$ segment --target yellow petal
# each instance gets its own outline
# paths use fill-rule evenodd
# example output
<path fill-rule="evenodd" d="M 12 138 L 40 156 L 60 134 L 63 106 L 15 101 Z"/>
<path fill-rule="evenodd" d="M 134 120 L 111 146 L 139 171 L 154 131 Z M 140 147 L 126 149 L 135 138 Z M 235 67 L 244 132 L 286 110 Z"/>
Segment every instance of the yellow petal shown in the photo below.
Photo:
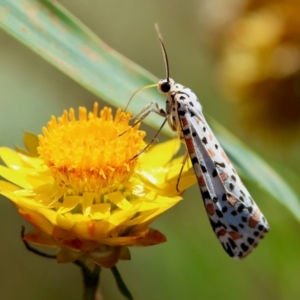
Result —
<path fill-rule="evenodd" d="M 71 231 L 63 230 L 59 227 L 55 227 L 52 233 L 52 237 L 56 244 L 60 247 L 68 250 L 75 251 L 90 251 L 94 249 L 98 246 L 98 243 L 78 238 L 78 236 L 72 232 Z"/>
<path fill-rule="evenodd" d="M 22 209 L 19 209 L 19 212 L 23 218 L 33 225 L 35 227 L 39 229 L 49 235 L 51 235 L 52 234 L 53 226 L 51 223 L 42 216 L 36 214 L 30 211 Z"/>
<path fill-rule="evenodd" d="M 179 185 L 178 184 L 179 193 L 177 190 L 177 179 L 176 181 L 174 180 L 168 183 L 165 183 L 158 186 L 160 189 L 162 195 L 164 196 L 173 197 L 176 195 L 180 194 L 180 195 L 188 188 L 197 183 L 197 178 L 195 175 L 193 170 L 191 170 L 191 171 L 180 178 Z"/>
<path fill-rule="evenodd" d="M 96 220 L 101 220 L 105 218 L 109 218 L 110 215 L 111 205 L 107 203 L 102 203 L 100 204 L 93 204 L 90 210 L 90 217 Z"/>
<path fill-rule="evenodd" d="M 91 207 L 92 207 L 95 195 L 96 194 L 91 192 L 89 193 L 84 193 L 82 197 L 82 210 L 84 215 L 87 216 L 89 215 L 91 211 Z"/>
<path fill-rule="evenodd" d="M 33 229 L 24 236 L 24 240 L 31 243 L 42 246 L 49 247 L 57 248 L 57 246 L 55 242 L 53 240 L 51 236 L 42 231 L 37 229 Z"/>
<path fill-rule="evenodd" d="M 13 170 L 18 170 L 25 166 L 24 165 L 18 154 L 18 153 L 11 149 L 6 147 L 0 147 L 0 156 L 3 161 L 9 168 Z"/>
<path fill-rule="evenodd" d="M 18 171 L 10 169 L 1 165 L 0 166 L 0 176 L 1 176 L 7 180 L 25 189 L 31 189 L 34 187 L 28 181 L 26 177 L 26 174 L 22 171 Z"/>
<path fill-rule="evenodd" d="M 139 240 L 143 238 L 143 235 L 138 235 L 136 236 L 132 236 L 120 237 L 116 237 L 112 238 L 102 239 L 101 242 L 102 243 L 106 245 L 112 246 L 127 245 L 135 243 Z"/>
<path fill-rule="evenodd" d="M 150 228 L 150 229 L 146 235 L 141 239 L 134 243 L 133 246 L 149 246 L 159 244 L 167 241 L 166 237 L 162 233 L 155 229 Z"/>
<path fill-rule="evenodd" d="M 1 180 L 0 181 L 0 194 L 1 192 L 2 191 L 8 193 L 15 193 L 19 191 L 24 191 L 24 190 L 20 188 L 20 187 L 8 182 Z"/>
<path fill-rule="evenodd" d="M 34 208 L 33 206 L 34 211 L 35 211 L 41 215 L 53 224 L 56 225 L 57 221 L 57 216 L 58 214 L 53 210 L 46 208 L 42 207 L 38 207 L 37 204 Z"/>
<path fill-rule="evenodd" d="M 29 155 L 34 157 L 38 157 L 38 153 L 37 150 L 39 143 L 38 137 L 36 135 L 29 132 L 24 132 L 23 142 L 25 146 L 29 153 Z"/>
<path fill-rule="evenodd" d="M 124 223 L 130 219 L 138 212 L 138 208 L 134 208 L 129 211 L 124 211 L 122 210 L 116 211 L 108 218 L 103 220 L 110 223 L 115 226 L 117 226 L 123 223 Z"/>
<path fill-rule="evenodd" d="M 180 145 L 180 141 L 178 138 L 174 139 L 173 139 L 166 142 L 157 144 L 149 149 L 144 155 L 141 155 L 140 160 L 140 164 L 142 169 L 145 170 L 149 170 L 161 167 L 165 165 L 172 159 L 179 149 Z"/>
<path fill-rule="evenodd" d="M 53 183 L 47 183 L 47 180 L 44 184 L 34 188 L 33 191 L 35 193 L 35 197 L 34 198 L 35 202 L 39 203 L 44 206 L 48 208 L 50 208 L 57 207 L 57 203 L 63 196 L 65 192 L 65 190 L 60 188 L 57 184 Z"/>
<path fill-rule="evenodd" d="M 82 197 L 80 196 L 65 196 L 63 200 L 63 202 L 57 212 L 60 214 L 64 214 L 64 213 L 68 212 L 77 206 L 81 201 Z"/>
<path fill-rule="evenodd" d="M 73 226 L 74 225 L 74 221 L 69 219 L 62 215 L 58 214 L 56 214 L 56 225 L 62 229 L 66 230 L 70 230 Z"/>
<path fill-rule="evenodd" d="M 105 198 L 110 200 L 112 202 L 118 207 L 121 209 L 126 210 L 130 210 L 132 208 L 132 204 L 128 201 L 126 200 L 124 196 L 121 192 L 117 191 L 118 192 L 115 192 L 108 194 Z"/>
<path fill-rule="evenodd" d="M 42 159 L 38 157 L 31 157 L 27 155 L 20 153 L 18 153 L 19 156 L 25 166 L 32 169 L 32 171 L 44 172 L 48 172 L 49 169 L 48 168 L 44 163 Z"/>
<path fill-rule="evenodd" d="M 72 231 L 78 235 L 79 236 L 86 239 L 91 240 L 97 241 L 100 243 L 103 238 L 107 237 L 110 231 L 116 227 L 112 224 L 106 221 L 101 220 L 103 221 L 93 221 L 85 222 L 75 223 L 72 229 Z"/>

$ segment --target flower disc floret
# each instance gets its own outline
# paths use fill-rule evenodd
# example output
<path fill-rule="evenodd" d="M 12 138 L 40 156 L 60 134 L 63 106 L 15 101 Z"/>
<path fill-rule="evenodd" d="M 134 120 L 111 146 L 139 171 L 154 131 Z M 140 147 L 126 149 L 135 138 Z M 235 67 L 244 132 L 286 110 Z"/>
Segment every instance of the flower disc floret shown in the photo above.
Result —
<path fill-rule="evenodd" d="M 73 108 L 69 112 L 65 111 L 63 115 L 58 120 L 53 116 L 47 127 L 43 127 L 43 135 L 39 135 L 40 144 L 38 151 L 44 162 L 49 168 L 59 185 L 74 190 L 76 194 L 84 192 L 95 192 L 105 187 L 112 190 L 117 186 L 128 180 L 132 174 L 137 163 L 137 159 L 131 159 L 146 145 L 143 141 L 145 133 L 138 130 L 138 126 L 130 127 L 128 123 L 130 119 L 130 114 L 122 112 L 119 109 L 114 119 L 112 115 L 111 109 L 106 107 L 98 114 L 98 105 L 96 104 L 93 112 L 88 113 L 84 107 L 79 107 L 79 117 L 77 121 Z"/>

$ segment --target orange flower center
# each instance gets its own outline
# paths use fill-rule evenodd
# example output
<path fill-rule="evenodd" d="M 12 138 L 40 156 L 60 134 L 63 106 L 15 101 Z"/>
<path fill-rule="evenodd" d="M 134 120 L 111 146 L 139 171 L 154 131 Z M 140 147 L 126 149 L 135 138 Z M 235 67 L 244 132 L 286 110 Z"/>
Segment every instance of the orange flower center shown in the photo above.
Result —
<path fill-rule="evenodd" d="M 47 126 L 43 128 L 43 135 L 39 135 L 40 144 L 38 151 L 41 157 L 50 170 L 60 186 L 72 189 L 77 195 L 86 192 L 96 192 L 103 188 L 113 189 L 129 179 L 132 174 L 137 163 L 137 158 L 132 159 L 145 145 L 143 139 L 146 133 L 138 130 L 138 126 L 131 127 L 128 123 L 130 119 L 130 114 L 122 112 L 119 108 L 114 119 L 112 115 L 111 109 L 106 107 L 98 113 L 98 104 L 95 102 L 93 112 L 88 113 L 85 107 L 79 107 L 79 117 L 77 121 L 74 110 L 70 109 L 69 114 L 66 110 L 61 117 L 57 119 L 53 116 Z"/>

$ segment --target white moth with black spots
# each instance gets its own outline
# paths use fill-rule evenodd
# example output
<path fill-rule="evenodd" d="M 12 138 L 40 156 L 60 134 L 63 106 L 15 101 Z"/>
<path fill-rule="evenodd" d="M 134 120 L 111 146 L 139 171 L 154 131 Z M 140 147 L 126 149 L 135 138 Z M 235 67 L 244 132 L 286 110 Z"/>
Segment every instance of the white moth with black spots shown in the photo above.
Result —
<path fill-rule="evenodd" d="M 151 109 L 149 104 L 139 115 L 141 120 L 145 118 L 150 112 L 154 112 L 164 117 L 165 119 L 159 130 L 153 139 L 150 144 L 154 141 L 162 127 L 168 122 L 170 128 L 177 133 L 179 137 L 185 144 L 195 172 L 209 220 L 214 231 L 225 251 L 233 258 L 238 259 L 245 257 L 256 247 L 259 242 L 269 230 L 269 226 L 265 218 L 241 181 L 233 166 L 210 128 L 202 112 L 202 107 L 196 95 L 188 88 L 180 84 L 174 82 L 169 76 L 169 66 L 165 48 L 160 34 L 157 27 L 159 38 L 163 51 L 166 65 L 167 73 L 166 79 L 160 80 L 157 86 L 159 91 L 167 95 L 165 111 L 155 102 L 155 108 Z"/>
<path fill-rule="evenodd" d="M 206 210 L 208 216 L 213 229 L 224 249 L 231 257 L 238 259 L 244 257 L 251 252 L 253 248 L 257 246 L 258 242 L 262 239 L 269 228 L 267 221 L 243 184 L 235 170 L 206 121 L 202 112 L 202 108 L 195 94 L 188 88 L 174 82 L 170 77 L 159 81 L 158 87 L 160 92 L 167 94 L 166 107 L 165 115 L 172 130 L 176 131 L 185 144 L 193 166 L 198 182 Z"/>

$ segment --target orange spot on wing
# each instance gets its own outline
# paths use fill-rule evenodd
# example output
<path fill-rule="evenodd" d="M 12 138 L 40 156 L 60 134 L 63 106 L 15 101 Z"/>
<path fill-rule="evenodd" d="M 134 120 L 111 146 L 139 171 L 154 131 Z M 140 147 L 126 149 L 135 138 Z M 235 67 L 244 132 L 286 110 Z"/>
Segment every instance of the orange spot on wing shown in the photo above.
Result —
<path fill-rule="evenodd" d="M 219 176 L 222 182 L 224 183 L 228 178 L 228 174 L 224 172 L 223 172 L 219 174 Z"/>
<path fill-rule="evenodd" d="M 219 230 L 216 234 L 217 236 L 218 237 L 223 236 L 228 232 L 224 229 Z"/>
<path fill-rule="evenodd" d="M 199 176 L 201 177 L 197 178 L 199 186 L 201 187 L 205 187 L 206 185 L 205 181 L 203 177 L 204 176 Z"/>
<path fill-rule="evenodd" d="M 209 215 L 213 215 L 215 212 L 215 210 L 213 204 L 207 204 L 206 207 L 206 209 Z"/>
<path fill-rule="evenodd" d="M 212 150 L 214 149 L 208 148 L 208 152 L 211 157 L 214 157 L 215 156 L 215 152 Z"/>
<path fill-rule="evenodd" d="M 224 229 L 219 230 L 216 234 L 217 234 L 217 237 L 223 236 L 227 234 L 231 235 L 230 236 L 233 240 L 237 240 L 242 238 L 242 235 L 238 234 L 237 232 L 231 231 L 229 232 Z"/>
<path fill-rule="evenodd" d="M 194 153 L 195 151 L 193 143 L 191 138 L 185 138 L 185 142 L 188 150 L 190 154 L 191 153 Z"/>
<path fill-rule="evenodd" d="M 241 236 L 243 235 L 241 235 L 236 232 L 233 231 L 229 232 L 229 234 L 233 240 L 237 240 L 243 237 Z"/>
<path fill-rule="evenodd" d="M 255 212 L 250 218 L 248 223 L 251 228 L 254 228 L 259 222 L 259 218 L 261 214 L 260 210 L 258 208 Z"/>
<path fill-rule="evenodd" d="M 227 199 L 229 203 L 233 206 L 237 203 L 237 200 L 234 196 L 230 195 L 226 197 L 228 198 Z"/>
<path fill-rule="evenodd" d="M 182 120 L 181 118 L 181 123 L 184 128 L 188 123 L 186 119 L 184 117 Z"/>

